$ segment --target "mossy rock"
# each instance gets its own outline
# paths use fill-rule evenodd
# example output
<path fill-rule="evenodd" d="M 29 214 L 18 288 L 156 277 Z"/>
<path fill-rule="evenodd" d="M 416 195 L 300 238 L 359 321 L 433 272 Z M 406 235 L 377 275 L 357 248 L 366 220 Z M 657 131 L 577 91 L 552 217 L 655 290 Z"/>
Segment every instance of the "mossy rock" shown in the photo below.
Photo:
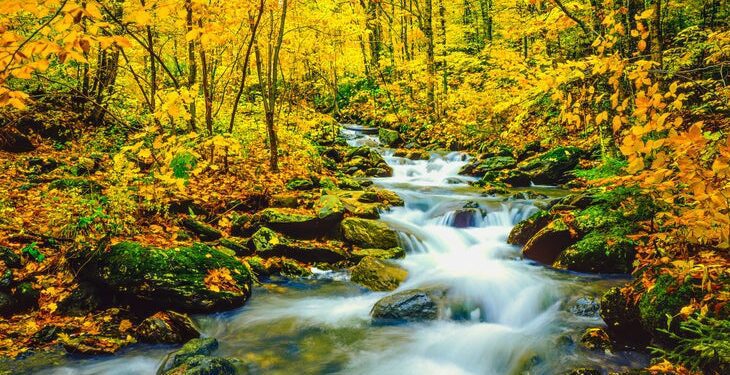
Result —
<path fill-rule="evenodd" d="M 612 209 L 602 205 L 592 205 L 578 212 L 575 216 L 575 221 L 577 229 L 583 233 L 587 233 L 591 231 L 599 231 L 610 232 L 616 235 L 625 235 L 634 232 L 636 228 L 636 224 L 627 219 L 620 210 Z"/>
<path fill-rule="evenodd" d="M 386 249 L 393 248 L 398 246 L 398 238 L 396 232 L 391 229 L 384 223 L 379 221 L 359 218 L 347 218 L 342 221 L 341 225 L 344 238 L 352 244 L 365 248 L 375 248 Z"/>
<path fill-rule="evenodd" d="M 186 343 L 178 350 L 169 354 L 168 355 L 160 369 L 164 371 L 168 371 L 176 367 L 183 365 L 188 359 L 199 356 L 209 356 L 218 348 L 219 342 L 214 338 L 195 338 L 190 340 Z"/>
<path fill-rule="evenodd" d="M 280 247 L 281 251 L 276 255 L 306 263 L 315 263 L 319 262 L 326 263 L 336 263 L 348 259 L 349 255 L 345 249 L 344 243 L 337 241 L 291 241 Z"/>
<path fill-rule="evenodd" d="M 378 129 L 378 136 L 380 141 L 382 145 L 389 147 L 393 147 L 397 145 L 402 142 L 400 135 L 397 131 L 389 129 L 383 128 L 382 127 Z"/>
<path fill-rule="evenodd" d="M 532 237 L 549 224 L 552 219 L 552 215 L 547 211 L 541 210 L 516 225 L 510 232 L 507 242 L 510 244 L 521 246 L 526 244 Z"/>
<path fill-rule="evenodd" d="M 48 185 L 49 189 L 66 190 L 77 190 L 85 194 L 96 193 L 100 193 L 103 189 L 100 184 L 92 180 L 85 178 L 77 177 L 79 178 L 66 178 L 55 180 Z"/>
<path fill-rule="evenodd" d="M 564 250 L 574 243 L 575 241 L 567 225 L 560 219 L 556 219 L 540 230 L 527 242 L 523 248 L 522 253 L 524 257 L 530 259 L 546 264 L 552 264 Z"/>
<path fill-rule="evenodd" d="M 284 245 L 288 244 L 289 240 L 272 230 L 266 227 L 262 227 L 252 235 L 248 242 L 248 247 L 253 250 L 254 254 L 264 257 L 271 257 L 276 256 L 281 252 Z"/>
<path fill-rule="evenodd" d="M 246 243 L 242 242 L 229 238 L 221 238 L 219 241 L 220 246 L 233 251 L 237 256 L 245 256 L 252 255 L 253 251 Z"/>
<path fill-rule="evenodd" d="M 580 341 L 582 346 L 586 349 L 592 351 L 611 351 L 612 347 L 612 344 L 608 334 L 604 329 L 600 328 L 588 328 L 581 337 Z"/>
<path fill-rule="evenodd" d="M 345 207 L 342 201 L 335 195 L 324 195 L 320 197 L 315 209 L 317 212 L 317 217 L 321 220 L 328 222 L 339 222 L 343 218 L 345 211 Z"/>
<path fill-rule="evenodd" d="M 518 166 L 518 170 L 504 178 L 503 181 L 515 186 L 527 186 L 531 183 L 542 185 L 558 185 L 569 181 L 572 177 L 569 172 L 576 168 L 583 154 L 582 150 L 575 147 L 564 147 L 560 146 L 542 154 L 526 160 Z"/>
<path fill-rule="evenodd" d="M 17 302 L 11 294 L 0 291 L 0 316 L 9 316 L 16 312 L 17 308 Z"/>
<path fill-rule="evenodd" d="M 361 259 L 368 256 L 381 259 L 394 259 L 401 258 L 405 257 L 405 250 L 400 247 L 396 247 L 389 249 L 357 249 L 352 251 L 352 257 Z"/>
<path fill-rule="evenodd" d="M 298 238 L 312 238 L 324 235 L 336 231 L 338 222 L 344 213 L 344 207 L 338 207 L 336 203 L 326 198 L 324 205 L 318 208 L 321 210 L 317 213 L 325 216 L 326 220 L 312 214 L 306 214 L 284 208 L 268 208 L 261 211 L 254 215 L 253 219 L 254 225 L 264 226 L 291 237 Z"/>
<path fill-rule="evenodd" d="M 57 311 L 62 314 L 70 316 L 84 316 L 103 307 L 108 302 L 104 295 L 103 291 L 93 283 L 87 282 L 80 282 L 68 296 L 59 302 Z"/>
<path fill-rule="evenodd" d="M 108 251 L 95 254 L 84 271 L 89 278 L 139 309 L 170 309 L 185 312 L 211 312 L 229 309 L 241 306 L 247 301 L 251 292 L 252 278 L 247 267 L 238 260 L 204 244 L 194 244 L 188 247 L 166 249 L 144 246 L 135 242 L 124 242 L 111 246 Z M 225 288 L 209 288 L 205 280 L 212 271 L 224 269 L 230 271 L 230 277 Z"/>
<path fill-rule="evenodd" d="M 39 301 L 40 296 L 40 292 L 34 288 L 30 282 L 22 282 L 16 286 L 12 294 L 12 295 L 16 302 L 15 308 L 19 311 L 24 311 L 28 310 L 37 309 Z"/>
<path fill-rule="evenodd" d="M 481 160 L 477 166 L 474 169 L 473 173 L 480 175 L 489 172 L 499 171 L 516 167 L 517 163 L 516 159 L 510 156 L 494 156 Z"/>
<path fill-rule="evenodd" d="M 300 197 L 298 193 L 283 193 L 279 194 L 276 194 L 272 196 L 270 200 L 270 204 L 272 207 L 285 208 L 295 208 L 299 207 L 299 197 Z"/>
<path fill-rule="evenodd" d="M 181 222 L 182 225 L 196 235 L 203 241 L 214 241 L 222 237 L 222 233 L 218 230 L 211 226 L 207 224 L 189 217 L 185 217 Z"/>
<path fill-rule="evenodd" d="M 642 324 L 645 329 L 651 333 L 653 337 L 662 341 L 666 340 L 666 335 L 657 331 L 659 329 L 667 329 L 668 316 L 675 316 L 680 312 L 681 308 L 690 304 L 693 298 L 701 298 L 701 294 L 695 286 L 689 281 L 680 284 L 675 278 L 669 275 L 660 275 L 655 281 L 654 285 L 642 295 L 638 305 Z M 672 326 L 668 328 L 673 331 L 677 331 L 679 319 L 673 319 Z"/>
<path fill-rule="evenodd" d="M 621 288 L 615 287 L 609 290 L 602 296 L 600 306 L 600 316 L 607 325 L 606 329 L 612 340 L 622 344 L 633 345 L 639 347 L 645 346 L 649 341 L 649 334 L 642 326 L 638 306 L 622 293 Z"/>
<path fill-rule="evenodd" d="M 618 236 L 608 235 L 597 232 L 591 232 L 576 243 L 570 246 L 560 254 L 553 266 L 556 268 L 566 269 L 579 272 L 610 273 L 630 273 L 633 268 L 632 264 L 635 257 L 635 247 L 634 242 L 622 236 Z"/>
<path fill-rule="evenodd" d="M 63 347 L 67 352 L 72 354 L 93 355 L 106 355 L 113 354 L 125 347 L 136 342 L 134 339 L 129 340 L 125 338 L 121 338 L 112 336 L 85 334 L 81 334 L 81 335 L 70 337 L 60 340 Z"/>
<path fill-rule="evenodd" d="M 205 356 L 195 356 L 187 359 L 179 366 L 164 372 L 163 375 L 234 375 L 239 373 L 237 366 L 238 361 L 234 359 L 229 358 Z"/>
<path fill-rule="evenodd" d="M 338 185 L 337 183 L 338 188 L 345 190 L 352 190 L 356 191 L 358 190 L 362 190 L 362 186 L 359 181 L 353 178 L 347 177 L 342 177 L 338 179 Z"/>
<path fill-rule="evenodd" d="M 396 289 L 408 276 L 408 272 L 395 264 L 387 261 L 372 257 L 365 257 L 355 266 L 351 270 L 351 280 L 368 288 L 374 291 L 388 291 Z"/>

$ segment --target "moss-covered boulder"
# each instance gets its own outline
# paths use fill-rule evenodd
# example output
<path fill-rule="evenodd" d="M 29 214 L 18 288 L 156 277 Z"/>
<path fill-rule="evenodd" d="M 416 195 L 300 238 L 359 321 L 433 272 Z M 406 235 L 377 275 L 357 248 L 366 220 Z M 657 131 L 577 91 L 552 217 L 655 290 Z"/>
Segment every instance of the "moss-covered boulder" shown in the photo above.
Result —
<path fill-rule="evenodd" d="M 474 176 L 482 176 L 490 172 L 495 172 L 515 168 L 517 164 L 517 160 L 511 156 L 494 156 L 483 159 L 474 161 L 464 166 L 459 173 Z"/>
<path fill-rule="evenodd" d="M 372 257 L 365 257 L 355 266 L 351 268 L 351 280 L 368 288 L 375 291 L 389 291 L 395 289 L 407 278 L 408 274 L 406 270 L 391 262 Z"/>
<path fill-rule="evenodd" d="M 300 177 L 296 177 L 288 181 L 285 185 L 287 189 L 291 190 L 302 191 L 314 189 L 316 186 L 312 179 L 308 178 Z"/>
<path fill-rule="evenodd" d="M 620 288 L 614 287 L 606 292 L 601 298 L 600 309 L 600 316 L 607 325 L 606 329 L 611 339 L 619 343 L 631 345 L 642 346 L 649 342 L 649 333 L 642 327 L 638 306 L 634 303 L 632 299 L 625 295 Z"/>
<path fill-rule="evenodd" d="M 75 287 L 71 293 L 57 304 L 57 311 L 62 314 L 70 316 L 84 316 L 103 307 L 107 302 L 107 298 L 105 298 L 103 291 L 93 283 L 82 281 Z"/>
<path fill-rule="evenodd" d="M 378 130 L 378 136 L 381 144 L 388 147 L 392 147 L 396 146 L 402 142 L 400 135 L 397 131 L 381 127 Z"/>
<path fill-rule="evenodd" d="M 517 224 L 510 232 L 507 242 L 510 244 L 521 246 L 526 244 L 534 235 L 549 224 L 552 220 L 552 216 L 548 211 L 540 210 L 525 220 Z"/>
<path fill-rule="evenodd" d="M 253 250 L 249 247 L 247 243 L 239 241 L 235 239 L 229 238 L 221 238 L 219 241 L 220 246 L 233 251 L 237 256 L 247 256 L 253 254 Z"/>
<path fill-rule="evenodd" d="M 671 328 L 667 326 L 668 320 L 667 316 L 675 316 L 680 312 L 681 308 L 690 304 L 693 298 L 698 298 L 702 296 L 699 290 L 695 285 L 690 282 L 680 282 L 670 275 L 661 275 L 655 280 L 655 284 L 642 295 L 638 305 L 642 326 L 656 338 L 660 340 L 666 340 L 665 334 L 658 332 L 658 329 L 663 329 L 678 330 L 679 319 L 673 319 Z"/>
<path fill-rule="evenodd" d="M 570 246 L 560 254 L 553 266 L 558 268 L 581 272 L 604 273 L 630 273 L 633 267 L 632 265 L 635 255 L 635 247 L 634 242 L 622 236 L 616 236 L 603 234 L 599 232 L 591 232 L 576 243 Z"/>
<path fill-rule="evenodd" d="M 306 263 L 315 263 L 319 262 L 328 263 L 334 263 L 346 260 L 350 257 L 343 242 L 337 241 L 291 241 L 280 247 L 281 251 L 278 255 L 291 259 Z"/>
<path fill-rule="evenodd" d="M 388 165 L 380 154 L 366 145 L 351 149 L 346 155 L 344 163 L 344 170 L 347 174 L 358 177 L 362 176 L 377 177 L 386 177 L 392 175 L 392 168 Z"/>
<path fill-rule="evenodd" d="M 314 209 L 317 211 L 317 218 L 327 223 L 339 222 L 343 218 L 345 211 L 344 203 L 335 195 L 322 195 Z"/>
<path fill-rule="evenodd" d="M 115 353 L 121 349 L 136 342 L 133 338 L 129 339 L 106 335 L 86 334 L 79 334 L 81 335 L 68 336 L 59 340 L 65 351 L 72 354 L 91 355 L 107 355 Z"/>
<path fill-rule="evenodd" d="M 189 217 L 187 217 L 180 221 L 183 226 L 196 235 L 203 241 L 214 241 L 222 237 L 222 233 L 215 228 L 203 222 L 194 219 Z"/>
<path fill-rule="evenodd" d="M 552 264 L 564 250 L 574 243 L 575 241 L 568 226 L 560 219 L 555 219 L 542 229 L 537 232 L 524 246 L 522 252 L 524 257 L 530 259 L 546 264 Z"/>
<path fill-rule="evenodd" d="M 400 247 L 395 247 L 390 249 L 357 249 L 353 250 L 351 255 L 355 258 L 360 259 L 368 256 L 381 259 L 392 259 L 401 258 L 405 257 L 405 250 Z"/>
<path fill-rule="evenodd" d="M 155 344 L 166 343 L 170 344 L 185 343 L 193 339 L 200 337 L 200 333 L 191 319 L 186 315 L 171 311 L 161 311 L 143 320 L 134 330 L 135 337 L 141 342 Z"/>
<path fill-rule="evenodd" d="M 575 147 L 557 147 L 545 153 L 526 160 L 518 165 L 518 169 L 512 173 L 502 178 L 503 181 L 514 186 L 527 186 L 531 183 L 543 185 L 558 185 L 569 181 L 572 177 L 570 173 L 578 164 L 583 153 L 582 150 Z"/>
<path fill-rule="evenodd" d="M 165 359 L 158 372 L 167 375 L 201 375 L 205 374 L 226 375 L 232 375 L 237 373 L 236 367 L 234 361 L 225 358 L 217 357 L 213 357 L 212 354 L 218 347 L 218 341 L 214 338 L 197 338 L 191 340 L 186 343 L 178 350 L 169 354 Z"/>
<path fill-rule="evenodd" d="M 243 305 L 249 297 L 251 292 L 252 278 L 246 266 L 236 259 L 208 246 L 202 244 L 170 249 L 163 249 L 145 246 L 135 242 L 123 242 L 112 246 L 106 251 L 95 254 L 84 270 L 86 277 L 95 282 L 120 298 L 141 309 L 170 309 L 185 312 L 213 312 L 237 307 Z"/>
<path fill-rule="evenodd" d="M 251 236 L 248 242 L 248 246 L 254 253 L 256 255 L 263 257 L 272 257 L 280 254 L 284 246 L 288 244 L 289 240 L 272 230 L 266 227 L 262 227 Z"/>
<path fill-rule="evenodd" d="M 393 248 L 398 246 L 398 238 L 396 232 L 391 229 L 384 223 L 379 221 L 359 218 L 346 218 L 341 222 L 342 231 L 344 238 L 349 242 L 355 245 L 365 248 L 375 248 L 386 249 Z"/>
<path fill-rule="evenodd" d="M 583 347 L 588 350 L 593 351 L 610 351 L 612 348 L 612 344 L 608 334 L 603 328 L 588 328 L 581 337 L 580 342 Z"/>
<path fill-rule="evenodd" d="M 441 301 L 443 291 L 434 289 L 413 289 L 399 292 L 385 297 L 376 302 L 372 309 L 370 314 L 375 324 L 394 324 L 406 322 L 437 320 L 443 314 Z"/>

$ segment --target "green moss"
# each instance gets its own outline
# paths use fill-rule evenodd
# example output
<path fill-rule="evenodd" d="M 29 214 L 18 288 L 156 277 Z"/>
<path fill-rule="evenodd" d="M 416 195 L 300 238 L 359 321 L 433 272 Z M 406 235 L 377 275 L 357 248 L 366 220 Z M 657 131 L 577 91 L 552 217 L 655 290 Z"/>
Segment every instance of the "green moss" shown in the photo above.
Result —
<path fill-rule="evenodd" d="M 248 246 L 256 252 L 257 254 L 262 255 L 266 254 L 273 255 L 278 251 L 280 246 L 287 242 L 287 240 L 279 235 L 271 229 L 264 227 L 262 227 L 251 236 Z"/>
<path fill-rule="evenodd" d="M 625 159 L 609 158 L 605 160 L 598 166 L 594 168 L 585 170 L 576 170 L 575 173 L 576 177 L 583 178 L 587 180 L 593 180 L 606 178 L 621 175 L 624 169 L 628 164 Z"/>
<path fill-rule="evenodd" d="M 582 272 L 613 273 L 630 273 L 635 254 L 634 243 L 624 237 L 620 236 L 607 235 L 597 232 L 590 232 L 588 235 L 562 252 L 554 265 L 557 268 L 564 268 L 575 271 Z"/>
<path fill-rule="evenodd" d="M 397 234 L 383 222 L 373 220 L 354 218 L 347 218 L 341 222 L 344 237 L 348 241 L 358 246 L 369 248 L 377 248 L 384 249 L 393 248 L 398 246 Z"/>
<path fill-rule="evenodd" d="M 617 236 L 629 234 L 636 230 L 636 223 L 631 221 L 625 217 L 622 211 L 608 208 L 603 205 L 592 205 L 578 212 L 575 217 L 575 221 L 578 229 L 584 233 L 592 231 L 600 231 L 609 232 Z"/>
<path fill-rule="evenodd" d="M 693 297 L 697 297 L 699 293 L 695 289 L 692 283 L 686 282 L 680 285 L 676 279 L 669 275 L 661 275 L 655 280 L 655 285 L 642 296 L 639 302 L 639 309 L 642 325 L 656 337 L 662 338 L 665 337 L 656 330 L 667 328 L 668 316 L 674 316 L 679 313 L 680 309 L 690 303 Z M 676 319 L 670 330 L 676 330 Z"/>
<path fill-rule="evenodd" d="M 396 289 L 407 277 L 407 271 L 396 265 L 387 261 L 368 256 L 362 259 L 356 266 L 351 269 L 351 280 L 375 291 L 388 291 Z"/>

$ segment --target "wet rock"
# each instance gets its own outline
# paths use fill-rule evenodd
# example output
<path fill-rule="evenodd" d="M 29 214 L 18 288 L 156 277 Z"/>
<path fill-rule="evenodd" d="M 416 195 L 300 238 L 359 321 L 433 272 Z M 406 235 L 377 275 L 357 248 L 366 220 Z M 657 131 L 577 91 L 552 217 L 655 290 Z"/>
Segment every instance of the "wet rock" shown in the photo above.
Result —
<path fill-rule="evenodd" d="M 67 352 L 72 354 L 93 355 L 106 355 L 115 353 L 124 347 L 133 343 L 135 341 L 109 336 L 101 335 L 81 334 L 81 335 L 70 337 L 65 337 L 64 339 L 60 340 L 63 347 Z"/>
<path fill-rule="evenodd" d="M 642 326 L 638 306 L 629 300 L 622 292 L 620 288 L 614 287 L 608 291 L 602 296 L 600 306 L 600 316 L 607 325 L 606 329 L 610 336 L 613 340 L 623 344 L 633 344 L 637 346 L 642 346 L 649 342 L 649 334 Z"/>
<path fill-rule="evenodd" d="M 135 329 L 135 335 L 140 342 L 156 344 L 159 343 L 185 343 L 192 339 L 199 338 L 200 334 L 192 320 L 186 315 L 171 311 L 161 311 L 147 318 L 138 325 Z"/>
<path fill-rule="evenodd" d="M 517 151 L 516 155 L 518 160 L 520 161 L 533 156 L 543 151 L 542 147 L 539 141 L 534 141 L 529 143 L 528 143 L 521 149 Z"/>
<path fill-rule="evenodd" d="M 407 271 L 391 262 L 372 257 L 364 257 L 358 264 L 351 269 L 351 280 L 368 288 L 375 291 L 388 291 L 396 289 L 408 276 Z"/>
<path fill-rule="evenodd" d="M 381 127 L 378 130 L 378 135 L 380 142 L 383 146 L 392 147 L 396 146 L 402 142 L 400 135 L 397 131 Z"/>
<path fill-rule="evenodd" d="M 441 292 L 436 290 L 416 289 L 399 292 L 388 296 L 381 299 L 375 304 L 370 313 L 375 324 L 389 324 L 407 322 L 425 321 L 438 319 L 441 314 L 440 302 L 438 301 Z"/>
<path fill-rule="evenodd" d="M 220 245 L 225 248 L 231 250 L 238 256 L 247 256 L 253 254 L 253 250 L 249 248 L 247 244 L 233 239 L 227 238 L 222 238 L 218 241 Z"/>
<path fill-rule="evenodd" d="M 550 223 L 552 216 L 546 210 L 540 210 L 525 220 L 517 224 L 510 232 L 507 242 L 510 244 L 521 246 L 525 244 L 542 229 Z"/>
<path fill-rule="evenodd" d="M 214 241 L 222 237 L 222 233 L 220 231 L 209 225 L 189 217 L 182 219 L 181 223 L 183 226 L 195 234 L 203 241 Z"/>
<path fill-rule="evenodd" d="M 457 210 L 450 213 L 450 226 L 457 228 L 467 228 L 477 226 L 480 221 L 482 217 L 482 211 L 476 208 L 463 208 L 458 210 Z"/>
<path fill-rule="evenodd" d="M 98 310 L 104 303 L 101 298 L 102 293 L 97 286 L 92 283 L 86 282 L 80 282 L 72 292 L 65 298 L 58 303 L 58 312 L 65 315 L 74 316 L 84 316 L 91 312 Z"/>
<path fill-rule="evenodd" d="M 379 177 L 386 177 L 392 175 L 392 169 L 385 161 L 380 154 L 366 146 L 360 146 L 349 151 L 345 159 L 344 168 L 346 172 L 351 175 L 358 176 L 358 174 L 362 176 Z"/>
<path fill-rule="evenodd" d="M 571 370 L 568 371 L 563 374 L 565 375 L 600 375 L 604 374 L 600 370 L 586 367 L 587 368 L 579 368 Z"/>
<path fill-rule="evenodd" d="M 182 362 L 179 366 L 176 367 L 164 372 L 163 375 L 234 375 L 238 373 L 236 364 L 236 360 L 227 358 L 205 356 L 201 355 L 191 357 Z"/>
<path fill-rule="evenodd" d="M 337 183 L 338 188 L 345 190 L 361 190 L 362 188 L 361 183 L 356 180 L 352 178 L 346 177 L 341 177 L 343 178 L 339 178 L 339 180 L 338 185 Z"/>
<path fill-rule="evenodd" d="M 394 156 L 406 158 L 412 160 L 430 160 L 430 154 L 427 150 L 413 149 L 399 149 L 394 152 Z"/>
<path fill-rule="evenodd" d="M 165 373 L 184 364 L 188 360 L 195 357 L 204 356 L 210 356 L 218 347 L 218 341 L 214 338 L 195 338 L 190 340 L 186 343 L 178 350 L 169 354 L 164 360 L 159 372 Z"/>
<path fill-rule="evenodd" d="M 588 328 L 582 336 L 580 341 L 582 346 L 588 350 L 593 351 L 610 351 L 612 347 L 611 341 L 608 335 L 604 329 L 600 328 Z"/>
<path fill-rule="evenodd" d="M 373 191 L 367 191 L 363 192 L 358 199 L 358 202 L 365 203 L 374 203 L 378 201 L 378 199 L 377 192 Z"/>
<path fill-rule="evenodd" d="M 153 306 L 159 309 L 172 309 L 184 312 L 213 312 L 242 306 L 250 296 L 252 278 L 246 266 L 236 259 L 208 246 L 200 244 L 172 249 L 163 249 L 144 246 L 135 242 L 123 242 L 110 247 L 108 251 L 97 253 L 83 270 L 85 277 L 91 281 L 97 283 L 139 309 L 147 309 Z M 206 283 L 206 279 L 213 270 L 230 273 L 230 277 L 225 286 L 211 289 Z"/>
<path fill-rule="evenodd" d="M 561 219 L 556 219 L 539 231 L 527 242 L 523 248 L 522 253 L 524 257 L 530 259 L 546 264 L 552 264 L 558 257 L 562 251 L 575 242 L 567 225 Z"/>
<path fill-rule="evenodd" d="M 404 202 L 402 198 L 396 193 L 390 190 L 384 189 L 376 189 L 377 202 L 381 203 L 386 206 L 404 206 Z"/>
<path fill-rule="evenodd" d="M 459 173 L 474 176 L 482 176 L 487 173 L 505 170 L 514 168 L 517 164 L 517 160 L 511 156 L 493 156 L 468 164 L 461 169 Z"/>
<path fill-rule="evenodd" d="M 312 274 L 311 270 L 295 260 L 283 258 L 275 258 L 268 261 L 266 272 L 269 275 L 279 275 L 293 278 L 306 277 Z"/>
<path fill-rule="evenodd" d="M 405 252 L 403 248 L 399 247 L 388 249 L 357 249 L 352 251 L 352 256 L 360 259 L 368 256 L 380 259 L 390 259 L 401 258 L 405 257 Z"/>
<path fill-rule="evenodd" d="M 359 218 L 347 218 L 342 221 L 341 225 L 344 238 L 351 243 L 364 248 L 375 248 L 386 249 L 393 248 L 398 246 L 398 241 L 396 232 L 391 229 L 384 223 L 379 221 Z"/>
<path fill-rule="evenodd" d="M 280 247 L 281 251 L 277 255 L 307 263 L 323 262 L 324 263 L 336 263 L 348 259 L 349 255 L 345 249 L 344 243 L 337 241 L 290 241 L 285 245 Z"/>
<path fill-rule="evenodd" d="M 272 230 L 266 227 L 262 227 L 252 235 L 248 242 L 248 247 L 257 255 L 264 257 L 271 257 L 276 256 L 282 252 L 285 245 L 288 244 L 288 240 Z"/>
<path fill-rule="evenodd" d="M 284 208 L 268 208 L 261 211 L 254 215 L 253 220 L 258 225 L 267 227 L 291 237 L 298 238 L 313 238 L 331 232 L 336 229 L 338 216 L 343 215 L 344 207 L 341 212 L 334 202 L 330 202 L 331 206 L 321 207 L 321 214 L 327 218 L 325 219 L 309 214 L 304 214 Z"/>
<path fill-rule="evenodd" d="M 600 306 L 600 302 L 590 297 L 582 297 L 577 299 L 574 304 L 570 307 L 569 311 L 574 314 L 579 316 L 588 317 L 599 317 Z"/>
<path fill-rule="evenodd" d="M 604 273 L 630 273 L 633 268 L 633 263 L 635 255 L 635 247 L 633 241 L 621 236 L 608 235 L 597 232 L 591 232 L 576 243 L 570 246 L 560 254 L 553 266 L 558 268 L 581 272 Z"/>

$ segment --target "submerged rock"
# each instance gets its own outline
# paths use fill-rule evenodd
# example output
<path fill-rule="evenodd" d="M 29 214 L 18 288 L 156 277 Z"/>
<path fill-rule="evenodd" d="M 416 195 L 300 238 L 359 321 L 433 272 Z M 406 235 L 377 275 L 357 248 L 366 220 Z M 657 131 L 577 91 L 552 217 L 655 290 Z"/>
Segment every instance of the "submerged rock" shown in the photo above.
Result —
<path fill-rule="evenodd" d="M 200 333 L 191 319 L 186 315 L 170 311 L 161 311 L 147 318 L 138 325 L 135 329 L 135 335 L 140 342 L 157 344 L 158 343 L 184 343 L 196 338 L 200 337 Z"/>
<path fill-rule="evenodd" d="M 351 280 L 364 286 L 374 291 L 388 291 L 396 289 L 408 276 L 408 272 L 402 268 L 393 263 L 373 257 L 367 256 L 361 260 L 358 264 L 351 269 Z"/>
<path fill-rule="evenodd" d="M 171 309 L 187 312 L 210 312 L 228 309 L 243 305 L 250 296 L 252 279 L 247 267 L 236 259 L 208 246 L 201 244 L 171 249 L 163 249 L 144 246 L 135 242 L 123 242 L 110 247 L 108 251 L 96 254 L 84 269 L 85 276 L 140 309 Z M 222 287 L 217 285 L 209 286 L 206 280 L 213 271 L 223 275 L 224 283 Z"/>
<path fill-rule="evenodd" d="M 414 289 L 400 292 L 387 296 L 379 300 L 373 307 L 370 313 L 375 323 L 382 324 L 389 324 L 405 322 L 425 321 L 438 319 L 441 314 L 441 310 L 439 298 L 442 291 L 423 289 Z"/>
<path fill-rule="evenodd" d="M 341 223 L 343 235 L 346 240 L 358 246 L 366 248 L 373 248 L 386 249 L 393 248 L 398 246 L 398 241 L 396 232 L 391 229 L 384 223 L 379 221 L 359 218 L 346 218 Z"/>

